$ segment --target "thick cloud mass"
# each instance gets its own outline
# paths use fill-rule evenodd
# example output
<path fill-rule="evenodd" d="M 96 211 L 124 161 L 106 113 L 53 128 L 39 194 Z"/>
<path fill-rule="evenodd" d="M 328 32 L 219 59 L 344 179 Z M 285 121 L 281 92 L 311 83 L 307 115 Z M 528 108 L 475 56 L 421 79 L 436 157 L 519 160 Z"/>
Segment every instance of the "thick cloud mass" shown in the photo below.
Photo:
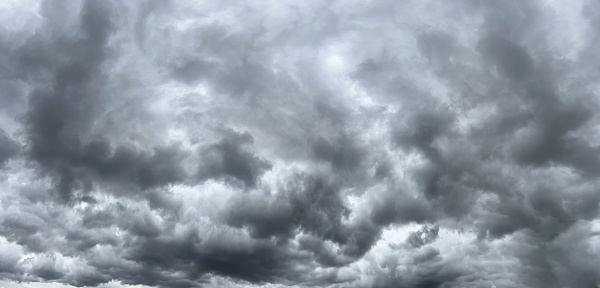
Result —
<path fill-rule="evenodd" d="M 283 1 L 30 1 L 8 1 L 0 6 L 0 282 L 1 287 L 288 287 L 600 287 L 600 83 L 600 2 L 586 0 L 568 1 Z"/>

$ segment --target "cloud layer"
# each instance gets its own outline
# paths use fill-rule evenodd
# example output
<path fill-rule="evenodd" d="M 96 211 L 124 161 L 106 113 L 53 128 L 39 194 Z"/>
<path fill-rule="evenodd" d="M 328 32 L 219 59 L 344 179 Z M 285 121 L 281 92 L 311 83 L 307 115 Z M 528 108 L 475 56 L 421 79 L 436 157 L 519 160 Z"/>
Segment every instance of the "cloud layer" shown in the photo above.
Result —
<path fill-rule="evenodd" d="M 210 1 L 70 1 L 9 1 L 0 6 L 0 218 L 0 272 L 4 285 L 40 286 L 60 284 L 79 287 L 258 287 L 593 287 L 600 284 L 600 123 L 599 113 L 600 41 L 600 5 L 593 1 L 447 1 Z"/>

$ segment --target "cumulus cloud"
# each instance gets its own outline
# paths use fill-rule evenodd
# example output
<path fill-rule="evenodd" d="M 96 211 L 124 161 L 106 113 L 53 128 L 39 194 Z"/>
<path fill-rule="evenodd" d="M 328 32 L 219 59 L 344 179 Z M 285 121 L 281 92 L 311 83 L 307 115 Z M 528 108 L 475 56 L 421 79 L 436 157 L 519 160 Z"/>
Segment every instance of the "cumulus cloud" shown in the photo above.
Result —
<path fill-rule="evenodd" d="M 29 1 L 0 4 L 0 250 L 1 287 L 292 287 L 594 287 L 600 284 L 600 171 L 599 94 L 600 60 L 599 5 L 593 1 L 450 1 L 304 1 L 204 1 L 200 3 L 177 1 Z"/>

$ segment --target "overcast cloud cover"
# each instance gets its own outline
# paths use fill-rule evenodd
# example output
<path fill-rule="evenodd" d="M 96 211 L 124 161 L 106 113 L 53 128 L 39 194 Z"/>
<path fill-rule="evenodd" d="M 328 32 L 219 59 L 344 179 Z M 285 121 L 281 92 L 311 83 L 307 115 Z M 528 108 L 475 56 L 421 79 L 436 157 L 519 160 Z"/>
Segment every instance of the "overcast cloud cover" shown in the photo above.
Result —
<path fill-rule="evenodd" d="M 428 1 L 415 0 L 265 1 L 38 1 L 4 0 L 0 4 L 0 287 L 8 287 L 401 287 L 596 287 L 600 281 L 600 4 L 596 0 Z"/>

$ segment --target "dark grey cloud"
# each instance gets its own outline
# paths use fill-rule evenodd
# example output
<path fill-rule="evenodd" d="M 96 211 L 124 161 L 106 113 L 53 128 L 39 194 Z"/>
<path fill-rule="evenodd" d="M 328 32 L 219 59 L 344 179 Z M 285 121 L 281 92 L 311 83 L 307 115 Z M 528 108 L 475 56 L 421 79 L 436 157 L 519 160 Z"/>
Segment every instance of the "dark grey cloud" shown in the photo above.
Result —
<path fill-rule="evenodd" d="M 318 3 L 207 1 L 200 3 L 148 1 L 129 3 L 89 1 L 37 2 L 1 6 L 0 56 L 0 275 L 7 287 L 58 283 L 78 287 L 253 287 L 257 286 L 366 287 L 585 287 L 599 283 L 600 222 L 598 104 L 598 16 L 595 1 L 580 0 L 568 5 L 554 1 L 467 1 L 459 3 L 425 1 L 356 3 L 345 1 Z"/>
<path fill-rule="evenodd" d="M 322 175 L 301 175 L 295 176 L 278 191 L 274 196 L 266 197 L 262 200 L 242 197 L 239 201 L 234 201 L 225 218 L 225 222 L 235 227 L 247 227 L 252 237 L 260 239 L 267 239 L 274 237 L 280 241 L 287 241 L 295 236 L 300 232 L 304 235 L 300 240 L 300 246 L 315 255 L 319 263 L 328 266 L 343 266 L 363 256 L 375 242 L 379 233 L 379 228 L 368 222 L 350 223 L 343 223 L 348 216 L 349 212 L 341 197 L 339 184 Z M 339 252 L 334 252 L 327 248 L 330 242 L 339 247 Z"/>
<path fill-rule="evenodd" d="M 102 88 L 105 83 L 108 71 L 103 68 L 104 63 L 118 54 L 117 50 L 107 46 L 108 41 L 116 29 L 114 5 L 107 3 L 84 2 L 76 35 L 68 35 L 68 31 L 55 31 L 53 21 L 61 21 L 53 17 L 62 17 L 51 13 L 65 13 L 53 5 L 63 5 L 45 3 L 41 11 L 51 14 L 44 20 L 48 23 L 46 34 L 35 35 L 21 46 L 17 52 L 18 66 L 25 73 L 42 83 L 33 87 L 32 92 L 28 96 L 28 108 L 24 116 L 25 129 L 27 144 L 26 153 L 31 160 L 39 164 L 40 172 L 53 178 L 56 197 L 63 201 L 71 201 L 75 199 L 74 194 L 78 191 L 86 193 L 91 189 L 95 178 L 131 183 L 142 190 L 183 180 L 185 174 L 179 164 L 183 154 L 177 146 L 153 147 L 146 152 L 128 145 L 113 145 L 101 135 L 93 136 L 91 141 L 82 140 L 87 131 L 92 127 L 105 105 L 104 99 L 110 98 Z M 44 39 L 57 33 L 56 39 Z"/>
<path fill-rule="evenodd" d="M 315 158 L 330 163 L 333 169 L 342 171 L 353 172 L 360 168 L 363 161 L 364 156 L 366 153 L 354 143 L 351 137 L 347 135 L 341 135 L 336 139 L 328 140 L 320 137 L 313 142 L 312 147 Z"/>
<path fill-rule="evenodd" d="M 9 159 L 16 155 L 19 151 L 19 146 L 14 140 L 10 138 L 4 130 L 0 130 L 0 167 L 4 166 Z"/>
<path fill-rule="evenodd" d="M 438 238 L 439 227 L 435 226 L 430 228 L 425 226 L 418 231 L 411 233 L 407 240 L 407 244 L 415 248 L 418 248 L 423 246 L 434 241 Z"/>
<path fill-rule="evenodd" d="M 200 180 L 216 178 L 232 178 L 243 182 L 246 187 L 251 188 L 255 187 L 258 177 L 266 171 L 271 169 L 271 164 L 266 160 L 261 159 L 253 154 L 252 148 L 253 142 L 253 137 L 248 133 L 238 133 L 234 131 L 226 131 L 226 135 L 224 139 L 202 150 L 200 159 L 201 163 L 197 173 Z"/>

